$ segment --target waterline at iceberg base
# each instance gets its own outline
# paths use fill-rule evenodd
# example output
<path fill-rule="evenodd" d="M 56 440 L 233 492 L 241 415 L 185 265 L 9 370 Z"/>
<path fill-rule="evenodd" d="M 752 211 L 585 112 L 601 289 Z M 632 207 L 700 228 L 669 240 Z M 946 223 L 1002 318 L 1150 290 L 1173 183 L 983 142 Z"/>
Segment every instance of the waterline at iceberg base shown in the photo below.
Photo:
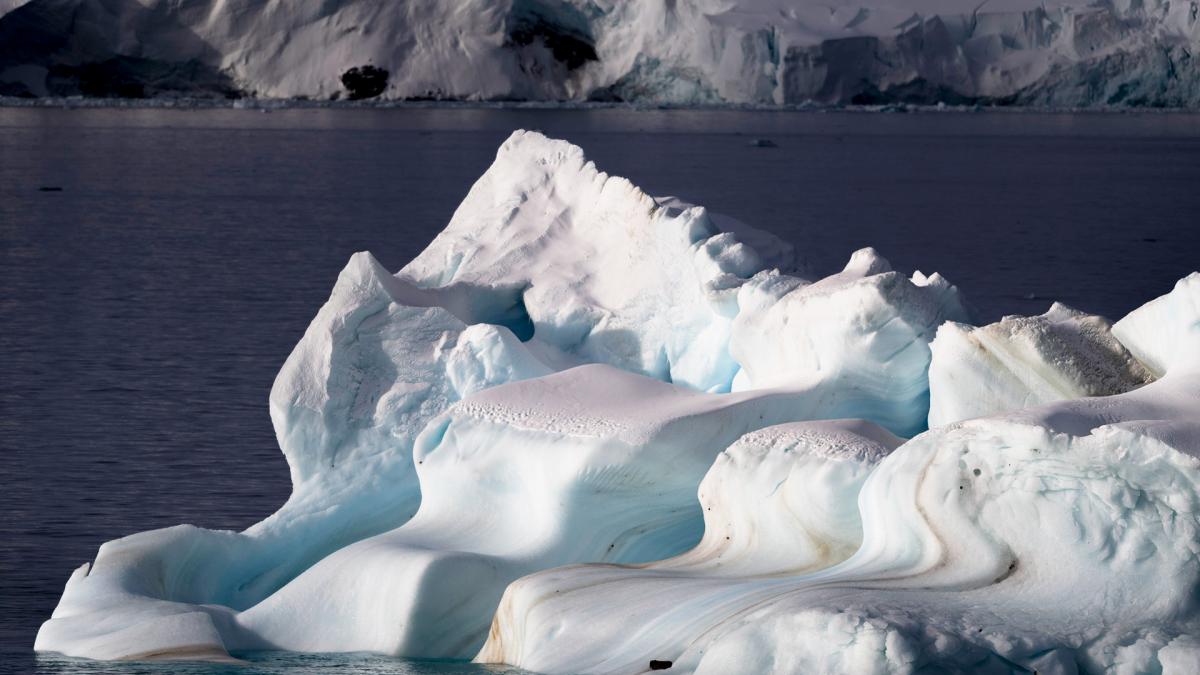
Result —
<path fill-rule="evenodd" d="M 36 650 L 96 659 L 230 660 L 255 651 L 356 652 L 503 663 L 543 673 L 636 673 L 650 668 L 709 673 L 908 673 L 913 672 L 1200 673 L 1200 272 L 1115 323 L 1056 303 L 1046 314 L 973 327 L 958 288 L 936 273 L 901 275 L 871 248 L 856 251 L 839 274 L 811 280 L 790 244 L 674 198 L 652 198 L 627 180 L 602 173 L 571 144 L 520 130 L 509 137 L 436 240 L 403 270 L 391 275 L 368 252 L 355 255 L 274 382 L 269 410 L 294 483 L 292 496 L 279 511 L 242 533 L 180 525 L 111 541 L 68 579 L 60 604 L 37 636 Z"/>

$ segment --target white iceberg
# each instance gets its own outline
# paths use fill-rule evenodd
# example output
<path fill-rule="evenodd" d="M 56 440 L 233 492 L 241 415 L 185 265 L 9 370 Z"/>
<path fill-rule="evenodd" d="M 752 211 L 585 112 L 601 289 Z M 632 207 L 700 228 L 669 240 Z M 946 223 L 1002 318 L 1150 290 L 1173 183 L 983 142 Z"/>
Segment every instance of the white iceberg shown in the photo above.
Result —
<path fill-rule="evenodd" d="M 1192 274 L 1171 293 L 1132 313 L 1113 328 L 1132 352 L 1159 366 L 1165 377 L 1130 393 L 1064 402 L 944 426 L 914 438 L 884 458 L 863 485 L 858 504 L 862 519 L 863 545 L 846 561 L 818 572 L 759 577 L 750 573 L 727 573 L 581 566 L 541 572 L 510 585 L 480 660 L 513 664 L 543 672 L 629 672 L 645 668 L 651 660 L 672 662 L 674 672 L 840 672 L 873 673 L 917 672 L 923 669 L 981 672 L 1189 673 L 1200 667 L 1200 609 L 1195 601 L 1200 582 L 1200 422 L 1200 274 Z M 624 618 L 637 617 L 636 630 Z"/>
<path fill-rule="evenodd" d="M 1110 323 L 1102 317 L 1086 314 L 1056 302 L 1045 314 L 1033 317 L 1007 316 L 998 322 L 978 328 L 955 322 L 943 323 L 931 345 L 932 359 L 929 368 L 930 403 L 929 426 L 934 427 L 954 422 L 1052 402 L 1090 396 L 1104 396 L 1127 392 L 1154 379 L 1154 375 L 1113 336 Z"/>
<path fill-rule="evenodd" d="M 330 597 L 307 589 L 336 565 L 370 568 L 374 549 L 421 546 L 420 523 L 453 520 L 430 505 L 412 527 L 402 528 L 434 486 L 419 487 L 412 456 L 415 439 L 425 426 L 463 398 L 499 384 L 538 377 L 579 364 L 603 363 L 675 383 L 673 390 L 729 391 L 741 367 L 728 353 L 741 288 L 749 278 L 781 280 L 739 236 L 773 246 L 773 237 L 671 198 L 658 203 L 624 180 L 600 173 L 574 145 L 519 131 L 501 147 L 495 163 L 473 188 L 444 234 L 397 276 L 389 275 L 370 254 L 356 254 L 278 376 L 270 398 L 271 417 L 292 473 L 293 495 L 280 511 L 242 533 L 216 532 L 185 526 L 136 535 L 108 544 L 71 579 L 53 619 L 40 630 L 36 648 L 99 658 L 225 654 L 230 649 L 285 645 L 304 649 L 369 649 L 413 656 L 471 656 L 504 585 L 519 574 L 566 562 L 607 559 L 587 547 L 545 548 L 534 530 L 512 545 L 539 552 L 514 560 L 464 536 L 443 541 L 441 560 L 461 552 L 493 557 L 499 570 L 481 589 L 481 601 L 447 620 L 459 631 L 435 643 L 414 627 L 453 603 L 435 591 L 392 615 L 405 618 L 378 635 L 361 631 L 350 637 L 315 621 L 304 629 L 285 618 L 288 636 L 278 637 L 279 607 L 319 606 Z M 923 362 L 895 387 L 880 385 L 871 368 L 852 363 L 735 396 L 692 399 L 694 408 L 646 411 L 648 426 L 678 418 L 726 420 L 693 450 L 696 464 L 675 474 L 678 490 L 659 497 L 660 509 L 686 511 L 675 544 L 662 531 L 634 553 L 614 549 L 612 560 L 647 560 L 681 551 L 700 537 L 700 515 L 694 504 L 694 491 L 711 459 L 742 432 L 775 422 L 858 415 L 904 433 L 924 425 L 925 403 L 909 395 L 926 387 Z M 898 306 L 909 295 L 876 293 L 878 270 L 858 270 L 853 283 L 825 284 L 848 303 L 859 297 L 881 315 L 912 314 L 926 343 L 945 313 L 936 303 L 914 314 Z M 631 373 L 585 370 L 567 374 L 596 401 L 592 415 L 621 427 L 630 411 L 601 405 Z M 835 340 L 867 335 L 857 358 L 881 365 L 895 349 L 891 341 L 871 341 L 857 314 L 822 318 Z M 371 602 L 391 596 L 360 587 L 360 596 L 347 592 L 334 603 L 354 615 L 356 596 Z M 491 452 L 516 463 L 524 451 L 518 424 L 511 445 L 498 444 Z M 420 583 L 420 565 L 394 575 L 399 590 Z M 458 516 L 483 522 L 496 515 L 468 509 Z M 766 260 L 787 262 L 790 248 L 781 244 Z M 624 395 L 635 407 L 646 382 Z M 612 461 L 600 454 L 592 471 L 604 471 Z M 548 398 L 539 405 L 549 410 L 564 402 Z M 886 276 L 888 288 L 912 284 Z M 808 286 L 793 277 L 788 287 Z M 937 296 L 955 297 L 947 286 Z"/>
<path fill-rule="evenodd" d="M 970 329 L 956 288 L 936 274 L 901 276 L 871 249 L 858 250 L 840 273 L 814 281 L 774 268 L 792 259 L 770 236 L 674 199 L 654 200 L 628 182 L 599 172 L 575 145 L 516 131 L 429 249 L 394 276 L 367 253 L 355 255 L 276 379 L 269 410 L 293 480 L 293 496 L 277 513 L 240 534 L 180 526 L 110 541 L 69 579 L 59 605 L 39 632 L 35 649 L 94 658 L 222 659 L 252 650 L 354 651 L 505 662 L 545 672 L 628 672 L 662 659 L 679 671 L 903 672 L 920 668 L 1185 672 L 1198 658 L 1200 563 L 1200 430 L 1200 273 L 1114 325 L 1057 307 L 1047 315 Z"/>

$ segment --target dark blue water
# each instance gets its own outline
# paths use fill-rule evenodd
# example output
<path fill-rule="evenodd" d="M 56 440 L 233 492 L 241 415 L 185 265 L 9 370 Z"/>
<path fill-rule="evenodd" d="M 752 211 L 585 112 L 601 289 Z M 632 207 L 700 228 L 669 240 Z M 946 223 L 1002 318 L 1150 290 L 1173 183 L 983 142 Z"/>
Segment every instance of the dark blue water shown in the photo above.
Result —
<path fill-rule="evenodd" d="M 184 522 L 215 528 L 244 528 L 274 510 L 289 493 L 287 469 L 274 441 L 266 406 L 271 381 L 352 252 L 368 249 L 397 270 L 436 234 L 512 128 L 536 128 L 581 144 L 602 168 L 658 192 L 679 194 L 789 239 L 819 272 L 834 271 L 857 246 L 874 245 L 899 268 L 941 272 L 961 287 L 986 321 L 1007 313 L 1041 313 L 1053 299 L 1117 318 L 1200 265 L 1200 115 L 877 114 L 595 110 L 567 111 L 441 109 L 240 111 L 0 109 L 0 669 L 76 672 L 79 662 L 32 658 L 31 643 L 72 569 L 91 558 L 101 542 L 134 532 Z M 350 673 L 472 671 L 470 667 L 414 663 L 366 656 L 322 657 L 259 655 L 248 672 L 298 672 L 323 666 Z M 95 665 L 88 672 L 170 672 L 159 667 Z M 778 148 L 749 147 L 753 138 L 771 138 Z"/>

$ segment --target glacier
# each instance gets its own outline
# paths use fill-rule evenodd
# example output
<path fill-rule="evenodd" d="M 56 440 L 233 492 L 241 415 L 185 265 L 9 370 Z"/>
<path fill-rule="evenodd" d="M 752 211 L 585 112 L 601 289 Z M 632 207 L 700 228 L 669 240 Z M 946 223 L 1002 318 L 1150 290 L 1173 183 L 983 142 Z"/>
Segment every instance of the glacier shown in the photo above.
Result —
<path fill-rule="evenodd" d="M 962 105 L 1195 107 L 1200 104 L 1200 77 L 1193 62 L 1200 39 L 1200 5 L 1191 0 L 998 0 L 974 4 L 951 0 L 861 0 L 840 5 L 807 0 L 417 0 L 392 4 L 361 0 L 296 0 L 285 5 L 261 0 L 5 0 L 0 5 L 0 95 L 29 96 L 270 98 L 504 101 L 607 102 L 684 105 L 745 104 L 759 105 L 908 103 Z"/>
<path fill-rule="evenodd" d="M 676 672 L 1194 672 L 1200 661 L 1200 272 L 1115 323 L 1055 303 L 1045 314 L 975 327 L 957 287 L 936 273 L 899 273 L 873 248 L 854 251 L 842 271 L 816 280 L 796 263 L 795 248 L 747 225 L 672 197 L 652 197 L 627 180 L 604 173 L 577 146 L 530 131 L 513 132 L 437 237 L 410 264 L 391 274 L 369 252 L 355 254 L 277 376 L 269 398 L 270 416 L 292 477 L 292 496 L 277 512 L 241 533 L 180 525 L 108 542 L 67 580 L 60 603 L 38 633 L 35 650 L 96 659 L 230 660 L 257 650 L 360 652 L 505 663 L 544 673 L 641 672 L 654 660 Z"/>

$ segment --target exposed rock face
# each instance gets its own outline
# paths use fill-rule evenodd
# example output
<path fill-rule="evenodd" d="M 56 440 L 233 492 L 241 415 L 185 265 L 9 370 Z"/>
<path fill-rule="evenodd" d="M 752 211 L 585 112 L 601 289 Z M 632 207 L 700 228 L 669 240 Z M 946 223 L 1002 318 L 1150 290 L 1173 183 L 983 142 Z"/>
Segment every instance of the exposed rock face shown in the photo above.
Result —
<path fill-rule="evenodd" d="M 354 100 L 368 99 L 379 96 L 385 92 L 389 77 L 389 71 L 370 65 L 351 68 L 342 75 L 341 82 L 346 87 L 349 99 Z"/>

